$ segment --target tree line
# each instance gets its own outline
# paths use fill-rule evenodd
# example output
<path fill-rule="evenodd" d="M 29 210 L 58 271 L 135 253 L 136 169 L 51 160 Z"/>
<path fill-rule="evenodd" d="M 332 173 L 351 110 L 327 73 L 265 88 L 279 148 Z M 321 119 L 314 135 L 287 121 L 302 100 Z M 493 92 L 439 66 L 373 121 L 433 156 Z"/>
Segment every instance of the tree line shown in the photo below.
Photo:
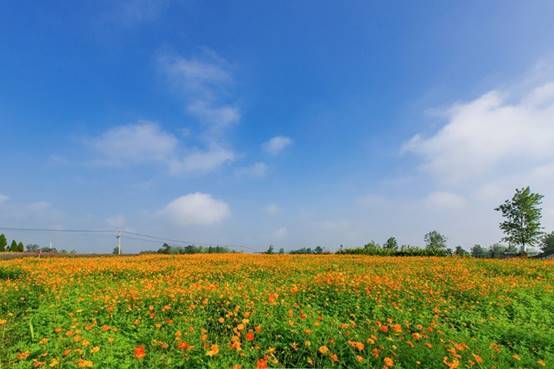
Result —
<path fill-rule="evenodd" d="M 14 239 L 9 245 L 6 237 L 3 233 L 1 234 L 0 235 L 0 252 L 24 252 L 25 250 L 24 246 L 22 242 L 18 242 Z"/>
<path fill-rule="evenodd" d="M 450 256 L 448 255 L 499 258 L 509 256 L 526 255 L 528 246 L 539 246 L 544 256 L 554 255 L 554 232 L 544 233 L 541 223 L 542 213 L 542 202 L 543 196 L 537 193 L 533 193 L 529 186 L 516 190 L 512 198 L 507 200 L 493 210 L 501 213 L 503 220 L 499 225 L 504 234 L 502 241 L 507 242 L 507 246 L 498 242 L 488 247 L 483 247 L 476 243 L 469 252 L 460 245 L 453 249 L 447 247 L 447 237 L 436 231 L 428 232 L 424 237 L 425 246 L 399 245 L 395 237 L 389 237 L 382 246 L 373 241 L 361 247 L 343 248 L 342 244 L 336 254 L 355 254 L 393 256 Z M 315 249 L 305 248 L 289 251 L 290 254 L 316 254 L 327 253 L 318 245 Z M 275 253 L 272 245 L 265 253 L 270 254 Z M 279 253 L 284 253 L 284 249 L 280 249 Z"/>

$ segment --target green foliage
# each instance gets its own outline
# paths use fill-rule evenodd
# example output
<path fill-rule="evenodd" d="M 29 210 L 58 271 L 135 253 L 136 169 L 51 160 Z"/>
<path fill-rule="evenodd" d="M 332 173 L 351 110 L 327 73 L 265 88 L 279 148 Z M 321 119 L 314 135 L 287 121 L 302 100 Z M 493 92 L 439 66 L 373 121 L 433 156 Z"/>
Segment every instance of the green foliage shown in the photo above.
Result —
<path fill-rule="evenodd" d="M 12 252 L 17 252 L 18 249 L 18 245 L 16 241 L 14 240 L 13 239 L 9 247 L 9 251 Z"/>
<path fill-rule="evenodd" d="M 4 234 L 0 234 L 0 252 L 6 251 L 7 244 L 7 240 L 5 235 Z"/>
<path fill-rule="evenodd" d="M 526 246 L 532 246 L 538 243 L 542 232 L 541 223 L 542 211 L 541 206 L 543 196 L 537 193 L 532 193 L 529 186 L 521 189 L 516 189 L 515 193 L 511 200 L 507 200 L 494 210 L 501 212 L 505 220 L 499 224 L 501 229 L 506 236 L 502 239 L 509 243 L 521 246 L 523 252 Z"/>
<path fill-rule="evenodd" d="M 272 254 L 274 253 L 274 249 L 273 245 L 270 245 L 268 249 L 265 253 L 268 254 Z"/>
<path fill-rule="evenodd" d="M 428 233 L 427 233 L 424 238 L 426 245 L 428 249 L 437 251 L 444 250 L 446 251 L 446 244 L 447 238 L 443 235 L 436 231 L 432 231 Z"/>
<path fill-rule="evenodd" d="M 172 246 L 166 243 L 164 243 L 162 247 L 156 253 L 165 254 L 201 254 L 224 253 L 230 253 L 235 252 L 228 248 L 221 246 L 199 246 L 189 245 L 184 247 L 182 246 Z"/>
<path fill-rule="evenodd" d="M 547 254 L 551 254 L 554 253 L 554 232 L 552 232 L 545 235 L 542 240 L 541 248 L 543 252 Z"/>
<path fill-rule="evenodd" d="M 398 243 L 395 237 L 389 237 L 383 246 L 386 249 L 390 250 L 394 250 L 394 251 L 398 250 Z"/>
<path fill-rule="evenodd" d="M 457 246 L 454 252 L 454 255 L 459 256 L 468 256 L 470 255 L 469 252 L 468 252 L 460 246 Z"/>

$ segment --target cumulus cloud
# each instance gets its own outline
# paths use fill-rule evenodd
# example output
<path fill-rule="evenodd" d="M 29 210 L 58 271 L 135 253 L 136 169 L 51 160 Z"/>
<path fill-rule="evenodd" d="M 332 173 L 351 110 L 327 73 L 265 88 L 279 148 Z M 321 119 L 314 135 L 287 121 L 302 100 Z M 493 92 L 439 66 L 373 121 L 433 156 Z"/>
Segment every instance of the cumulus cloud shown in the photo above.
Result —
<path fill-rule="evenodd" d="M 188 146 L 179 141 L 175 135 L 162 129 L 158 124 L 150 122 L 137 122 L 137 123 L 114 127 L 108 129 L 98 137 L 90 140 L 90 144 L 98 156 L 94 163 L 105 165 L 134 165 L 148 163 L 159 163 L 167 166 L 172 174 L 188 173 L 203 174 L 210 172 L 229 162 L 233 161 L 236 156 L 234 152 L 217 144 L 209 144 L 205 147 Z"/>
<path fill-rule="evenodd" d="M 270 139 L 262 145 L 264 150 L 270 154 L 275 155 L 279 154 L 280 153 L 286 148 L 292 144 L 292 139 L 288 137 L 284 136 L 275 136 Z"/>
<path fill-rule="evenodd" d="M 204 173 L 209 172 L 227 163 L 231 162 L 235 159 L 235 155 L 233 151 L 217 146 L 213 146 L 205 150 L 195 150 L 185 155 L 180 159 L 172 160 L 170 164 L 170 171 L 174 174 L 185 172 L 190 173 Z"/>
<path fill-rule="evenodd" d="M 178 144 L 177 138 L 173 135 L 162 130 L 157 123 L 141 121 L 134 124 L 130 124 L 111 128 L 107 130 L 98 137 L 92 140 L 92 146 L 100 156 L 100 162 L 108 164 L 113 164 L 117 165 L 126 164 L 135 164 L 156 161 L 164 161 L 175 152 Z"/>
<path fill-rule="evenodd" d="M 207 52 L 202 57 L 196 58 L 192 57 L 188 58 L 179 56 L 164 56 L 159 59 L 163 71 L 171 82 L 183 95 L 185 99 L 185 108 L 188 113 L 213 131 L 228 127 L 239 121 L 240 117 L 240 110 L 229 96 L 233 80 L 229 64 L 222 58 L 212 52 Z"/>
<path fill-rule="evenodd" d="M 259 178 L 263 177 L 266 175 L 268 168 L 267 164 L 266 164 L 262 162 L 257 162 L 253 164 L 236 169 L 236 175 L 240 177 L 244 177 Z"/>
<path fill-rule="evenodd" d="M 404 150 L 420 155 L 423 160 L 423 169 L 442 181 L 454 184 L 467 181 L 474 181 L 476 176 L 493 178 L 517 171 L 521 174 L 526 174 L 540 166 L 554 163 L 554 92 L 554 83 L 548 82 L 541 85 L 525 93 L 518 100 L 510 100 L 507 93 L 496 90 L 489 92 L 474 100 L 452 106 L 446 113 L 447 122 L 437 132 L 430 136 L 416 135 L 404 145 Z"/>
<path fill-rule="evenodd" d="M 164 208 L 158 212 L 158 215 L 166 219 L 175 225 L 180 226 L 205 225 L 215 224 L 221 222 L 230 216 L 231 212 L 229 206 L 223 201 L 215 199 L 209 194 L 197 192 L 182 196 L 172 201 Z"/>
<path fill-rule="evenodd" d="M 1 193 L 0 194 L 0 204 L 1 204 L 9 200 L 9 197 L 8 196 Z"/>

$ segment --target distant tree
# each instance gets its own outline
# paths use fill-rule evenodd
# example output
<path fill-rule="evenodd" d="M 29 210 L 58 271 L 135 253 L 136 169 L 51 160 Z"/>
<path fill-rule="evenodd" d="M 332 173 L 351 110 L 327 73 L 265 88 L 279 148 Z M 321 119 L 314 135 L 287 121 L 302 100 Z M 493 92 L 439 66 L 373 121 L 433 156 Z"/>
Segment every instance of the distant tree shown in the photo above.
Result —
<path fill-rule="evenodd" d="M 479 244 L 475 244 L 471 249 L 471 255 L 474 257 L 483 257 L 487 256 L 486 254 L 486 250 L 480 245 Z"/>
<path fill-rule="evenodd" d="M 27 252 L 37 252 L 40 248 L 40 246 L 36 244 L 29 244 L 25 246 Z"/>
<path fill-rule="evenodd" d="M 323 253 L 323 248 L 321 246 L 317 246 L 314 248 L 314 252 L 312 253 L 316 254 L 320 254 Z"/>
<path fill-rule="evenodd" d="M 284 254 L 285 252 L 284 248 L 280 248 L 279 250 L 279 254 Z"/>
<path fill-rule="evenodd" d="M 446 244 L 447 238 L 443 235 L 436 231 L 432 231 L 428 233 L 427 233 L 424 238 L 426 245 L 427 249 L 441 252 L 440 251 L 444 252 L 446 248 Z"/>
<path fill-rule="evenodd" d="M 119 251 L 118 247 L 114 247 L 112 253 L 114 255 L 118 255 L 119 253 Z"/>
<path fill-rule="evenodd" d="M 388 250 L 397 251 L 398 249 L 398 243 L 395 237 L 389 237 L 383 246 L 384 248 Z"/>
<path fill-rule="evenodd" d="M 492 244 L 489 249 L 489 251 L 490 257 L 495 258 L 499 258 L 503 257 L 507 250 L 507 247 L 504 245 L 498 243 Z"/>
<path fill-rule="evenodd" d="M 273 245 L 270 245 L 268 249 L 265 253 L 268 254 L 272 254 L 274 253 L 274 249 Z"/>
<path fill-rule="evenodd" d="M 18 245 L 16 241 L 14 240 L 13 239 L 10 245 L 9 250 L 9 251 L 13 252 L 17 252 L 18 248 Z"/>
<path fill-rule="evenodd" d="M 461 247 L 463 246 L 457 246 L 454 252 L 455 255 L 460 256 L 468 256 L 469 254 L 466 250 Z"/>
<path fill-rule="evenodd" d="M 6 251 L 7 245 L 8 245 L 7 242 L 6 236 L 4 234 L 0 234 L 0 252 Z"/>
<path fill-rule="evenodd" d="M 541 247 L 542 251 L 549 254 L 554 252 L 554 232 L 552 232 L 545 235 L 542 240 Z"/>
<path fill-rule="evenodd" d="M 538 243 L 542 234 L 541 220 L 542 214 L 541 204 L 543 196 L 537 193 L 532 193 L 529 186 L 521 189 L 516 189 L 514 195 L 511 200 L 507 200 L 494 210 L 501 212 L 505 220 L 499 224 L 501 229 L 506 236 L 502 239 L 510 244 L 520 245 L 520 252 L 525 252 L 525 247 L 534 245 Z"/>
<path fill-rule="evenodd" d="M 20 241 L 17 246 L 17 251 L 20 252 L 24 252 L 25 250 L 23 243 Z"/>

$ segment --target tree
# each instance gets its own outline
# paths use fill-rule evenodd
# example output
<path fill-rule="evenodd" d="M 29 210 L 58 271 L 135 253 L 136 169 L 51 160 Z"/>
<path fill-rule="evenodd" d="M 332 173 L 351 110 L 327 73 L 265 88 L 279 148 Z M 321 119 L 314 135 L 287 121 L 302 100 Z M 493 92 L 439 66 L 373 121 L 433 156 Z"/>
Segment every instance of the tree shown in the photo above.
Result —
<path fill-rule="evenodd" d="M 26 248 L 27 252 L 37 252 L 40 248 L 40 246 L 36 244 L 29 244 L 25 246 L 27 247 Z"/>
<path fill-rule="evenodd" d="M 398 245 L 397 241 L 395 237 L 389 237 L 383 246 L 386 249 L 393 251 L 397 251 L 398 249 Z"/>
<path fill-rule="evenodd" d="M 521 189 L 516 189 L 514 195 L 511 200 L 507 200 L 494 210 L 501 212 L 505 220 L 499 224 L 505 235 L 503 241 L 520 246 L 520 251 L 525 253 L 525 247 L 534 245 L 538 243 L 542 234 L 541 220 L 542 214 L 541 204 L 543 196 L 537 193 L 532 193 L 529 186 Z"/>
<path fill-rule="evenodd" d="M 13 239 L 10 245 L 9 250 L 9 251 L 13 252 L 17 252 L 18 246 L 16 241 L 14 240 Z"/>
<path fill-rule="evenodd" d="M 20 241 L 17 245 L 17 251 L 20 252 L 24 252 L 25 249 L 23 243 Z"/>
<path fill-rule="evenodd" d="M 552 232 L 545 235 L 542 240 L 541 247 L 542 251 L 545 253 L 549 254 L 554 253 L 554 232 Z"/>
<path fill-rule="evenodd" d="M 0 234 L 0 252 L 6 251 L 7 244 L 7 240 L 5 235 L 4 234 Z"/>
<path fill-rule="evenodd" d="M 439 251 L 444 251 L 446 248 L 446 244 L 447 238 L 443 235 L 436 231 L 432 231 L 428 233 L 427 233 L 424 238 L 426 245 L 427 249 Z"/>
<path fill-rule="evenodd" d="M 265 253 L 268 254 L 272 254 L 274 253 L 274 249 L 273 245 L 270 245 L 268 249 Z"/>
<path fill-rule="evenodd" d="M 319 254 L 323 253 L 323 248 L 320 246 L 316 246 L 314 249 L 314 254 Z"/>
<path fill-rule="evenodd" d="M 466 256 L 470 254 L 466 251 L 466 250 L 461 247 L 463 246 L 457 246 L 454 252 L 455 255 L 460 256 Z"/>
<path fill-rule="evenodd" d="M 279 254 L 284 254 L 285 252 L 284 248 L 280 248 L 279 250 Z"/>
<path fill-rule="evenodd" d="M 471 249 L 471 255 L 474 257 L 485 257 L 486 255 L 486 251 L 481 245 L 477 244 L 475 244 Z"/>

